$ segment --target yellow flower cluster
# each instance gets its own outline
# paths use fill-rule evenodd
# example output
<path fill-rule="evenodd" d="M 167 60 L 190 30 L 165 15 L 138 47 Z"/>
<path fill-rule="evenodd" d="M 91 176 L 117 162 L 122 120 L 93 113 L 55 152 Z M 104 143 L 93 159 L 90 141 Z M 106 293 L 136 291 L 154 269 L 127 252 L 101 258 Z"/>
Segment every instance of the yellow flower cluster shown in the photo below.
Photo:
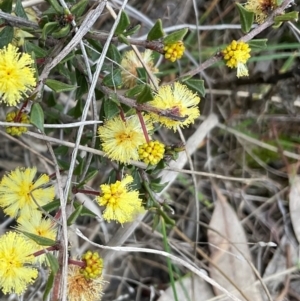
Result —
<path fill-rule="evenodd" d="M 16 118 L 19 113 L 18 111 L 12 111 L 6 115 L 6 122 L 17 122 L 21 123 L 28 124 L 30 123 L 30 119 L 28 115 L 22 112 L 18 118 L 18 120 L 16 120 Z M 13 136 L 19 136 L 26 132 L 27 132 L 28 128 L 26 127 L 18 127 L 13 126 L 9 127 L 5 127 L 7 128 L 5 129 L 7 133 Z"/>
<path fill-rule="evenodd" d="M 36 214 L 41 214 L 38 210 L 38 206 L 42 206 L 54 200 L 55 191 L 53 186 L 47 187 L 43 187 L 44 185 L 49 184 L 49 177 L 45 174 L 41 175 L 34 183 L 35 176 L 38 169 L 34 168 L 18 168 L 3 177 L 0 183 L 0 206 L 4 208 L 4 212 L 11 217 L 16 217 L 19 215 L 25 219 L 29 219 Z"/>
<path fill-rule="evenodd" d="M 141 62 L 133 50 L 129 51 L 127 51 L 124 55 L 121 61 L 121 66 L 122 68 L 121 73 L 123 85 L 126 88 L 132 88 L 137 84 L 138 80 L 137 68 L 142 68 L 143 66 Z M 144 52 L 140 53 L 144 64 L 148 67 L 149 71 L 153 73 L 157 73 L 159 70 L 154 66 L 154 62 L 152 56 L 152 51 L 148 49 Z M 154 81 L 155 79 L 155 84 L 158 85 L 159 79 L 155 76 L 153 76 Z"/>
<path fill-rule="evenodd" d="M 170 44 L 168 44 L 164 45 L 164 50 L 165 52 L 164 57 L 172 62 L 174 62 L 182 57 L 185 50 L 185 47 L 183 42 L 181 41 L 177 41 L 177 42 Z"/>
<path fill-rule="evenodd" d="M 118 161 L 126 164 L 130 162 L 130 160 L 138 160 L 139 158 L 138 149 L 139 145 L 143 144 L 146 140 L 138 117 L 135 115 L 128 118 L 124 122 L 120 117 L 116 117 L 112 119 L 105 122 L 104 125 L 98 128 L 98 133 L 102 142 L 102 146 L 103 150 L 110 159 Z M 144 119 L 147 131 L 153 130 L 153 126 L 149 116 L 144 116 Z"/>
<path fill-rule="evenodd" d="M 92 278 L 86 279 L 84 275 L 80 272 L 81 268 L 76 265 L 68 265 L 68 272 L 67 283 L 68 281 L 67 291 L 68 301 L 100 301 L 103 294 L 103 290 L 104 282 L 101 276 L 97 278 L 93 279 Z"/>
<path fill-rule="evenodd" d="M 133 182 L 132 176 L 126 174 L 125 178 L 112 184 L 104 184 L 100 186 L 102 192 L 101 196 L 97 197 L 96 199 L 100 206 L 106 206 L 103 216 L 104 219 L 108 221 L 115 220 L 122 224 L 123 223 L 132 221 L 138 212 L 143 212 L 142 201 L 139 197 L 139 192 L 136 190 L 130 191 L 128 185 Z"/>
<path fill-rule="evenodd" d="M 28 285 L 34 282 L 38 275 L 37 269 L 30 267 L 34 262 L 35 258 L 32 254 L 35 250 L 33 244 L 28 243 L 28 242 L 21 233 L 11 232 L 8 232 L 0 238 L 0 287 L 4 294 L 11 293 L 15 293 L 21 295 L 26 289 Z"/>
<path fill-rule="evenodd" d="M 84 276 L 87 279 L 94 279 L 101 276 L 103 268 L 103 259 L 101 258 L 100 257 L 98 253 L 96 252 L 87 251 L 84 255 L 83 253 L 82 260 L 86 263 L 86 267 L 81 269 L 81 271 L 80 271 Z"/>
<path fill-rule="evenodd" d="M 33 64 L 33 60 L 29 54 L 24 53 L 22 54 L 18 53 L 18 48 L 10 44 L 7 46 L 0 50 L 0 102 L 3 102 L 10 106 L 14 106 L 18 104 L 23 98 L 27 96 L 29 91 L 32 91 L 36 84 L 36 80 L 34 74 L 34 69 L 30 66 Z"/>
<path fill-rule="evenodd" d="M 156 140 L 157 141 L 150 141 L 149 143 L 145 143 L 140 146 L 139 148 L 139 152 L 140 160 L 141 160 L 147 164 L 154 165 L 155 165 L 163 158 L 165 150 L 165 148 L 164 144 L 163 144 Z"/>
<path fill-rule="evenodd" d="M 248 0 L 246 4 L 245 5 L 245 9 L 255 14 L 255 20 L 258 24 L 262 24 L 273 10 L 277 8 L 277 1 L 275 0 Z"/>
<path fill-rule="evenodd" d="M 226 62 L 226 65 L 231 68 L 237 68 L 237 77 L 246 76 L 248 76 L 248 70 L 245 64 L 247 64 L 246 63 L 250 57 L 250 52 L 251 50 L 248 44 L 242 41 L 238 42 L 234 40 L 233 40 L 230 45 L 229 45 L 222 51 L 223 57 Z"/>
<path fill-rule="evenodd" d="M 174 85 L 166 85 L 160 87 L 157 94 L 154 98 L 154 100 L 149 102 L 150 105 L 154 107 L 162 110 L 166 110 L 175 117 L 178 117 L 178 120 L 171 117 L 166 117 L 159 115 L 155 113 L 150 113 L 151 117 L 156 121 L 171 129 L 171 128 L 176 132 L 177 126 L 182 127 L 187 126 L 195 122 L 194 121 L 200 114 L 199 110 L 197 106 L 200 102 L 200 98 L 194 93 L 185 86 L 175 81 Z"/>

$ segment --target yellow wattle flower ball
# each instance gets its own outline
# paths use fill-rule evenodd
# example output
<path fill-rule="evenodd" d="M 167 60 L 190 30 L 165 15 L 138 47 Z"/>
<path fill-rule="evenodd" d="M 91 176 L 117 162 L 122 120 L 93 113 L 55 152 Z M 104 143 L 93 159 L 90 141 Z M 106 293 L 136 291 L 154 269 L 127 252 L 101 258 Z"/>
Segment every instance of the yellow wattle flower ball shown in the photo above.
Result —
<path fill-rule="evenodd" d="M 14 106 L 18 104 L 21 100 L 27 97 L 29 92 L 33 90 L 36 84 L 36 80 L 34 74 L 34 69 L 32 68 L 33 60 L 29 54 L 25 53 L 19 53 L 18 48 L 12 45 L 13 44 L 9 44 L 0 50 L 0 103 L 2 102 L 9 106 Z"/>
<path fill-rule="evenodd" d="M 237 68 L 237 77 L 246 76 L 248 76 L 248 70 L 245 64 L 251 56 L 250 53 L 251 49 L 248 44 L 242 41 L 236 42 L 238 41 L 233 40 L 230 45 L 229 45 L 222 51 L 223 57 L 226 63 L 226 65 L 230 68 Z"/>
<path fill-rule="evenodd" d="M 142 144 L 139 148 L 139 152 L 140 160 L 146 163 L 146 164 L 155 165 L 163 158 L 165 150 L 165 148 L 164 144 L 163 144 L 156 140 L 157 141 L 151 141 L 147 143 Z"/>
<path fill-rule="evenodd" d="M 81 271 L 80 271 L 84 276 L 87 279 L 94 279 L 101 276 L 103 268 L 103 260 L 99 255 L 97 252 L 87 251 L 84 255 L 83 253 L 82 260 L 86 262 L 86 267 L 81 269 Z"/>
<path fill-rule="evenodd" d="M 18 116 L 19 113 L 18 111 L 14 111 L 12 112 L 11 112 L 6 115 L 6 122 L 16 122 L 20 123 L 29 124 L 30 123 L 30 119 L 28 115 L 22 112 L 19 116 Z M 20 136 L 24 133 L 28 131 L 28 128 L 26 127 L 22 127 L 10 126 L 5 128 L 5 131 L 9 134 L 13 136 Z M 17 115 L 18 117 L 18 120 L 16 120 L 16 119 Z"/>
<path fill-rule="evenodd" d="M 174 62 L 182 57 L 185 50 L 185 47 L 183 42 L 181 41 L 177 41 L 177 42 L 170 44 L 168 44 L 164 45 L 164 50 L 165 52 L 164 57 L 172 62 Z"/>

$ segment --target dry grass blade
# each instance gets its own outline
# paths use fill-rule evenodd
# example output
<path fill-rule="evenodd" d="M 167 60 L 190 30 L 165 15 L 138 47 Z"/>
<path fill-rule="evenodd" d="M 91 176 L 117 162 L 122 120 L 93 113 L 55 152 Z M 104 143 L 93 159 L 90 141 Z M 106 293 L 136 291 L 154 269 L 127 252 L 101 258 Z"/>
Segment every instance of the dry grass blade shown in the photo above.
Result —
<path fill-rule="evenodd" d="M 291 220 L 296 237 L 298 241 L 299 243 L 300 241 L 300 222 L 299 218 L 300 214 L 300 204 L 299 200 L 300 194 L 300 176 L 296 176 L 291 179 L 291 186 L 289 196 L 289 205 Z"/>
<path fill-rule="evenodd" d="M 240 292 L 233 292 L 234 295 L 244 300 L 253 301 L 251 300 L 261 301 L 262 297 L 257 288 L 253 286 L 255 279 L 253 271 L 246 259 L 250 260 L 251 257 L 247 242 L 246 236 L 240 222 L 235 213 L 228 203 L 224 196 L 219 192 L 217 187 L 215 187 L 218 196 L 218 200 L 215 207 L 209 227 L 217 231 L 209 230 L 208 233 L 208 239 L 210 246 L 212 261 L 222 270 L 227 272 L 227 276 L 240 288 L 244 295 L 243 297 Z M 230 291 L 234 289 L 231 283 L 226 279 L 211 264 L 210 269 L 210 275 L 215 280 Z M 222 293 L 217 289 L 215 289 L 215 294 L 219 295 Z M 222 299 L 222 301 L 231 300 L 227 297 Z M 232 245 L 236 242 L 235 246 Z"/>

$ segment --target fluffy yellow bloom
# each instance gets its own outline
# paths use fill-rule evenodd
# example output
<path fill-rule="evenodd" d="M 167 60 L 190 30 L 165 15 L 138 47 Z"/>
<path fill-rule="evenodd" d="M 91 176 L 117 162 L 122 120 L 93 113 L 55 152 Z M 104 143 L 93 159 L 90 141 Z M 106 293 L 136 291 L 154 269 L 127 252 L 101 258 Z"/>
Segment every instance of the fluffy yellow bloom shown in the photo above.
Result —
<path fill-rule="evenodd" d="M 21 295 L 26 289 L 28 284 L 32 284 L 38 275 L 38 271 L 30 266 L 34 261 L 34 256 L 30 254 L 35 252 L 33 245 L 28 243 L 21 234 L 14 232 L 9 232 L 4 235 L 0 237 L 0 286 L 4 294 L 11 293 L 15 293 Z"/>
<path fill-rule="evenodd" d="M 20 123 L 29 124 L 30 123 L 30 119 L 28 115 L 27 114 L 22 112 L 22 113 L 19 114 L 19 111 L 11 111 L 13 112 L 9 112 L 6 116 L 6 122 L 16 122 Z M 19 136 L 26 132 L 27 132 L 28 129 L 29 128 L 20 126 L 21 127 L 12 126 L 10 126 L 5 128 L 5 131 L 9 134 L 13 136 Z"/>
<path fill-rule="evenodd" d="M 255 21 L 259 24 L 262 24 L 273 10 L 277 8 L 277 5 L 276 0 L 248 0 L 246 4 L 245 5 L 245 9 L 249 11 L 254 13 L 255 17 Z"/>
<path fill-rule="evenodd" d="M 156 140 L 157 141 L 150 141 L 149 143 L 145 143 L 140 146 L 139 149 L 139 155 L 141 160 L 147 164 L 154 165 L 156 165 L 163 157 L 165 152 L 165 148 L 164 144 L 163 144 Z"/>
<path fill-rule="evenodd" d="M 177 126 L 183 127 L 194 123 L 194 121 L 200 114 L 199 110 L 197 106 L 200 101 L 199 97 L 185 86 L 177 82 L 172 85 L 166 85 L 159 88 L 158 92 L 153 101 L 148 103 L 152 106 L 162 110 L 169 110 L 171 114 L 185 119 L 183 121 L 173 120 L 169 118 L 157 115 L 158 114 L 152 113 L 150 114 L 155 121 L 159 122 L 168 128 L 173 128 L 174 131 L 176 131 Z"/>
<path fill-rule="evenodd" d="M 185 50 L 185 47 L 183 42 L 182 41 L 178 41 L 172 44 L 166 44 L 164 47 L 165 55 L 164 53 L 165 58 L 171 61 L 172 62 L 174 62 L 182 57 Z"/>
<path fill-rule="evenodd" d="M 104 282 L 101 276 L 97 278 L 93 279 L 86 279 L 84 275 L 81 272 L 81 267 L 74 265 L 68 265 L 68 273 L 67 282 L 68 280 L 67 291 L 68 301 L 100 301 L 103 294 L 103 288 Z"/>
<path fill-rule="evenodd" d="M 49 219 L 42 218 L 42 216 L 39 212 L 35 212 L 37 213 L 30 217 L 30 219 L 21 217 L 18 220 L 18 224 L 17 228 L 20 232 L 24 231 L 27 232 L 46 238 L 53 240 L 55 240 L 56 239 L 57 229 L 51 220 Z M 25 238 L 28 242 L 33 244 L 36 251 L 42 250 L 45 247 L 38 244 L 32 240 L 25 236 Z M 44 254 L 39 256 L 35 257 L 36 262 L 41 264 L 46 260 L 46 256 Z"/>
<path fill-rule="evenodd" d="M 100 186 L 102 193 L 102 195 L 96 198 L 96 199 L 100 206 L 106 206 L 103 216 L 104 219 L 108 221 L 114 220 L 123 223 L 133 221 L 135 215 L 143 210 L 142 201 L 139 197 L 139 192 L 136 190 L 130 191 L 128 185 L 133 182 L 132 176 L 128 175 L 121 181 L 117 181 L 113 184 L 104 184 Z"/>
<path fill-rule="evenodd" d="M 119 116 L 105 122 L 104 125 L 98 128 L 98 133 L 102 142 L 102 146 L 103 150 L 110 159 L 118 161 L 122 163 L 129 163 L 130 160 L 139 160 L 138 147 L 146 141 L 138 116 L 134 115 L 123 121 Z M 153 128 L 150 118 L 147 114 L 144 118 L 145 123 L 148 131 L 152 130 Z"/>
<path fill-rule="evenodd" d="M 121 64 L 122 69 L 121 74 L 124 88 L 132 88 L 136 85 L 137 81 L 138 74 L 137 73 L 137 68 L 142 68 L 143 66 L 134 51 L 132 51 L 132 50 L 125 53 L 122 59 Z M 154 65 L 153 59 L 152 56 L 152 51 L 148 49 L 144 52 L 141 52 L 141 56 L 144 63 L 149 69 L 153 74 L 158 72 L 159 71 Z M 159 81 L 156 76 L 153 76 L 157 86 Z M 152 82 L 149 83 L 152 84 Z"/>
<path fill-rule="evenodd" d="M 3 102 L 10 106 L 16 106 L 20 100 L 28 95 L 29 92 L 33 90 L 36 84 L 36 80 L 34 76 L 34 69 L 30 66 L 33 64 L 33 60 L 29 54 L 24 53 L 22 54 L 18 53 L 18 48 L 10 44 L 7 46 L 0 50 L 0 102 Z"/>
<path fill-rule="evenodd" d="M 227 46 L 225 50 L 222 51 L 223 56 L 227 66 L 231 68 L 237 68 L 237 77 L 248 76 L 248 70 L 245 64 L 247 64 L 246 63 L 250 57 L 250 52 L 251 50 L 248 44 L 244 42 L 238 42 L 234 40 L 233 40 L 230 45 Z"/>
<path fill-rule="evenodd" d="M 34 168 L 18 168 L 3 177 L 0 183 L 0 206 L 4 208 L 4 212 L 11 217 L 15 217 L 19 214 L 23 219 L 29 218 L 35 214 L 38 208 L 37 203 L 40 207 L 54 200 L 55 193 L 54 186 L 43 188 L 41 186 L 49 183 L 49 177 L 45 174 L 41 175 L 34 183 L 34 180 L 37 170 L 34 166 Z"/>

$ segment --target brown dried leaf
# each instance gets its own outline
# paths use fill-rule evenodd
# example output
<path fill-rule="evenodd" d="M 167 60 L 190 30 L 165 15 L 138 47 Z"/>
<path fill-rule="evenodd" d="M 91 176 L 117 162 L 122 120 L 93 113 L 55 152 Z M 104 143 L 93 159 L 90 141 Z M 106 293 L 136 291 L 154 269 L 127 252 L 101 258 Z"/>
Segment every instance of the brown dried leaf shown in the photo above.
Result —
<path fill-rule="evenodd" d="M 300 218 L 299 220 L 300 214 L 300 178 L 299 176 L 295 176 L 292 178 L 290 178 L 291 185 L 290 189 L 289 198 L 289 207 L 292 225 L 298 242 L 300 242 Z"/>
<path fill-rule="evenodd" d="M 254 301 L 261 301 L 262 297 L 257 288 L 253 286 L 255 279 L 254 273 L 247 260 L 251 261 L 250 251 L 249 250 L 245 233 L 236 214 L 228 203 L 224 196 L 220 192 L 216 186 L 215 190 L 218 196 L 218 200 L 215 207 L 209 227 L 216 231 L 210 230 L 208 232 L 208 240 L 210 245 L 211 257 L 212 262 L 217 266 L 225 273 L 227 277 L 231 279 L 247 298 L 244 298 L 224 276 L 212 265 L 210 265 L 210 276 L 222 286 L 242 300 Z M 215 293 L 218 295 L 222 294 L 219 290 L 215 289 Z M 224 297 L 221 301 L 230 300 L 228 297 Z"/>

